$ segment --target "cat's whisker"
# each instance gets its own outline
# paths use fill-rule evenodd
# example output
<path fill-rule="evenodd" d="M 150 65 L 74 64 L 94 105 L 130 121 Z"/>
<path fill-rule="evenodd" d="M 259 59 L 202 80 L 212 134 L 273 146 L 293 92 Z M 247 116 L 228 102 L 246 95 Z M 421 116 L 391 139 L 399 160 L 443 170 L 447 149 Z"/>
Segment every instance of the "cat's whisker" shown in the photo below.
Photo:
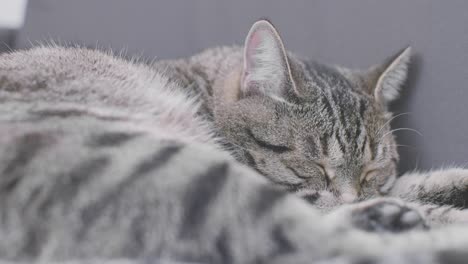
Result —
<path fill-rule="evenodd" d="M 394 129 L 390 131 L 389 131 L 386 133 L 381 137 L 380 137 L 379 141 L 380 141 L 388 135 L 393 134 L 393 132 L 399 131 L 403 131 L 403 130 L 407 131 L 411 131 L 414 132 L 420 136 L 423 137 L 423 134 L 417 130 L 416 129 L 408 128 L 396 128 L 398 129 Z"/>
<path fill-rule="evenodd" d="M 380 134 L 380 133 L 385 126 L 395 119 L 401 116 L 407 115 L 412 113 L 410 112 L 403 112 L 405 113 L 401 113 L 396 115 L 391 118 L 380 127 L 377 132 L 377 135 Z"/>
<path fill-rule="evenodd" d="M 414 149 L 418 148 L 416 146 L 408 145 L 398 144 L 393 145 L 392 146 L 400 147 L 404 147 Z"/>

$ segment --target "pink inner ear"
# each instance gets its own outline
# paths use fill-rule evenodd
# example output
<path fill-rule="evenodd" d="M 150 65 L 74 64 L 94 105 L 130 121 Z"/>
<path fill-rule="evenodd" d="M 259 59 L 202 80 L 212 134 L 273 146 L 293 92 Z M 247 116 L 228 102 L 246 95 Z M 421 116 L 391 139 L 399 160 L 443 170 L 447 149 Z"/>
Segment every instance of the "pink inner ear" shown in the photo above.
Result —
<path fill-rule="evenodd" d="M 245 57 L 246 63 L 246 68 L 247 66 L 246 70 L 245 68 L 246 74 L 252 66 L 256 66 L 254 65 L 254 55 L 261 42 L 261 38 L 259 30 L 257 30 L 251 34 L 247 43 L 247 46 L 245 47 L 246 51 Z"/>

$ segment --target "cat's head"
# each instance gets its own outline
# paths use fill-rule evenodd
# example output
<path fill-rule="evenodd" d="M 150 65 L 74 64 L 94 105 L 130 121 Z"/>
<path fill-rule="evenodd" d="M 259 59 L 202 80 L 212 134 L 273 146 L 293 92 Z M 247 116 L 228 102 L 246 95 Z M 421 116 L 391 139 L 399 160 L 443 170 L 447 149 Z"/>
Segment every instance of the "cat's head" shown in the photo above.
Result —
<path fill-rule="evenodd" d="M 386 193 L 395 181 L 398 158 L 395 141 L 390 129 L 391 113 L 388 112 L 388 104 L 398 96 L 400 88 L 405 80 L 410 57 L 410 48 L 405 49 L 382 64 L 363 71 L 358 71 L 335 67 L 330 67 L 300 59 L 286 52 L 277 30 L 268 21 L 262 20 L 254 24 L 245 40 L 243 63 L 239 70 L 227 77 L 221 101 L 215 108 L 216 121 L 226 139 L 239 147 L 241 159 L 271 180 L 303 195 L 314 195 L 318 191 L 327 190 L 348 202 L 356 199 Z"/>

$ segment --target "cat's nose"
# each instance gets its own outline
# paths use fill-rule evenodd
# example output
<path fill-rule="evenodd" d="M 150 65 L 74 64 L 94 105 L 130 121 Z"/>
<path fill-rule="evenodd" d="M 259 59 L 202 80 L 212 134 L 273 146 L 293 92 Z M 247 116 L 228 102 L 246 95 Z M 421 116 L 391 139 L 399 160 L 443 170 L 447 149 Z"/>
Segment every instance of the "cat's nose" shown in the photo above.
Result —
<path fill-rule="evenodd" d="M 345 203 L 351 203 L 357 200 L 357 194 L 353 193 L 343 193 L 341 196 L 342 201 Z"/>

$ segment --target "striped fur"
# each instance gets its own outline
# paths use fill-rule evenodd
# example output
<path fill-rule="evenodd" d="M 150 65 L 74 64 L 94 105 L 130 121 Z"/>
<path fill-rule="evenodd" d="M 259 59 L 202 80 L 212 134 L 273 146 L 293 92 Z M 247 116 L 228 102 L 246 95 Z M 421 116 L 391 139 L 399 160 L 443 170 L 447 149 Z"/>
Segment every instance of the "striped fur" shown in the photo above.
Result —
<path fill-rule="evenodd" d="M 419 172 L 397 179 L 398 156 L 396 143 L 390 127 L 392 113 L 388 112 L 388 103 L 395 99 L 407 75 L 411 49 L 406 48 L 382 63 L 365 71 L 326 66 L 313 61 L 301 59 L 291 53 L 281 54 L 283 45 L 276 30 L 266 20 L 254 25 L 246 42 L 246 51 L 238 47 L 227 47 L 211 49 L 188 59 L 156 63 L 155 68 L 168 68 L 169 78 L 184 80 L 184 84 L 198 90 L 204 100 L 205 116 L 214 121 L 216 131 L 237 159 L 251 167 L 274 183 L 305 198 L 319 208 L 327 212 L 342 204 L 388 195 L 405 199 L 416 207 L 422 204 L 455 207 L 449 215 L 439 215 L 440 210 L 431 211 L 427 218 L 432 226 L 454 222 L 468 223 L 467 212 L 458 210 L 467 208 L 468 198 L 466 194 L 468 170 L 457 171 L 459 179 L 452 183 L 451 170 L 425 174 L 437 179 L 437 186 L 427 186 L 435 181 L 426 182 Z M 409 176 L 412 180 L 412 190 L 392 189 L 392 185 L 403 186 Z M 283 81 L 272 85 L 273 78 L 263 78 L 276 73 Z M 426 206 L 421 206 L 419 213 L 427 214 Z M 243 77 L 251 80 L 245 84 Z M 248 67 L 242 61 L 249 60 Z"/>
<path fill-rule="evenodd" d="M 453 208 L 419 204 L 420 200 L 432 204 L 432 198 L 411 199 L 414 205 L 395 198 L 375 198 L 393 177 L 397 158 L 392 135 L 377 140 L 374 136 L 389 133 L 389 116 L 384 105 L 376 101 L 361 84 L 367 83 L 357 75 L 350 76 L 350 71 L 332 68 L 288 56 L 295 88 L 271 95 L 250 92 L 252 82 L 240 87 L 239 65 L 243 57 L 240 48 L 214 49 L 185 60 L 159 62 L 150 67 L 94 51 L 76 48 L 41 47 L 0 56 L 0 250 L 0 260 L 29 262 L 113 260 L 172 261 L 195 263 L 327 263 L 366 262 L 385 263 L 383 256 L 401 256 L 401 263 L 445 263 L 450 257 L 456 264 L 457 252 L 468 249 L 467 226 L 453 226 L 427 231 L 427 223 L 438 222 L 437 216 L 450 212 L 464 214 Z M 363 178 L 363 161 L 372 160 L 385 168 Z M 364 202 L 336 206 L 356 199 L 368 199 Z M 296 192 L 308 200 L 301 199 L 285 190 Z M 308 202 L 330 213 L 324 215 Z M 365 187 L 352 184 L 369 181 Z"/>
<path fill-rule="evenodd" d="M 0 237 L 0 256 L 3 260 L 26 262 L 72 261 L 100 259 L 143 260 L 179 261 L 185 263 L 307 263 L 318 261 L 325 263 L 365 259 L 379 263 L 384 260 L 381 256 L 396 252 L 413 257 L 403 258 L 402 263 L 438 263 L 437 258 L 449 245 L 452 250 L 467 249 L 468 239 L 462 233 L 467 227 L 453 227 L 427 232 L 415 231 L 396 236 L 384 236 L 356 229 L 355 221 L 361 221 L 367 210 L 387 205 L 388 201 L 370 201 L 357 209 L 353 206 L 343 207 L 324 217 L 306 202 L 273 186 L 257 173 L 239 164 L 228 155 L 208 145 L 160 134 L 152 127 L 133 126 L 126 120 L 115 120 L 103 115 L 73 115 L 66 118 L 49 112 L 38 119 L 27 103 L 18 103 L 16 109 L 26 108 L 22 116 L 18 110 L 16 115 L 0 122 L 0 152 L 2 177 L 0 183 Z M 117 145 L 101 144 L 102 137 L 117 138 L 121 139 Z M 25 146 L 31 146 L 33 151 L 26 155 Z M 424 255 L 423 261 L 413 261 Z M 321 243 L 325 237 L 328 243 Z"/>

